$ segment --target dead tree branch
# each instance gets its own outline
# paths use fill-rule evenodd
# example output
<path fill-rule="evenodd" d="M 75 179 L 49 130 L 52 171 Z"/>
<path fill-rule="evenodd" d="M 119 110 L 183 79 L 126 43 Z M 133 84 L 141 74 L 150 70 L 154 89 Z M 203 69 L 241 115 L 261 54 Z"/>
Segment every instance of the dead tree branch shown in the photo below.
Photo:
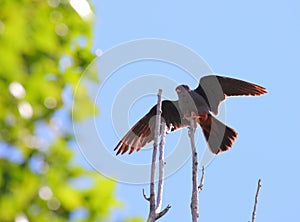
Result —
<path fill-rule="evenodd" d="M 204 166 L 202 166 L 202 174 L 200 182 L 200 185 L 198 187 L 198 192 L 202 191 L 204 183 Z"/>
<path fill-rule="evenodd" d="M 161 118 L 162 108 L 161 110 L 162 102 L 162 91 L 160 88 L 157 95 L 158 97 L 157 108 L 154 133 L 154 141 L 152 159 L 151 169 L 150 196 L 151 197 L 147 198 L 143 189 L 143 194 L 146 200 L 150 201 L 150 208 L 147 222 L 154 222 L 161 217 L 167 213 L 170 208 L 170 204 L 160 212 L 162 204 L 162 196 L 164 180 L 164 147 L 165 141 L 166 127 L 164 123 L 161 127 Z M 160 153 L 159 158 L 159 177 L 158 190 L 157 203 L 156 200 L 155 190 L 156 166 L 156 159 L 158 147 L 159 136 L 161 133 L 161 140 L 159 149 Z M 159 130 L 163 130 L 162 134 Z"/>
<path fill-rule="evenodd" d="M 199 215 L 198 206 L 198 177 L 197 168 L 198 166 L 197 153 L 196 149 L 194 136 L 196 128 L 196 123 L 194 117 L 193 119 L 193 114 L 191 114 L 190 122 L 189 133 L 190 140 L 192 152 L 192 191 L 191 206 L 190 204 L 192 217 L 192 222 L 197 222 L 198 220 Z"/>
<path fill-rule="evenodd" d="M 258 182 L 257 189 L 255 197 L 254 210 L 253 208 L 252 218 L 252 222 L 255 222 L 256 216 L 256 212 L 258 200 L 258 198 L 261 186 L 261 179 L 259 179 Z"/>
<path fill-rule="evenodd" d="M 164 157 L 164 148 L 165 144 L 166 128 L 166 123 L 164 122 L 162 122 L 161 127 L 161 137 L 159 147 L 159 177 L 158 188 L 157 201 L 156 212 L 159 212 L 161 209 L 162 203 L 162 199 L 164 184 L 164 164 L 165 166 Z"/>

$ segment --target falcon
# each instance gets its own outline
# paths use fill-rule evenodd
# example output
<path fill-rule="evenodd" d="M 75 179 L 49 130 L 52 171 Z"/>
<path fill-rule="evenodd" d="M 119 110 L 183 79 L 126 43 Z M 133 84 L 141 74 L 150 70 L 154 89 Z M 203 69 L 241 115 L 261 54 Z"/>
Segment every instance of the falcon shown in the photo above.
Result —
<path fill-rule="evenodd" d="M 205 139 L 210 150 L 213 154 L 218 154 L 231 148 L 237 136 L 237 132 L 217 119 L 217 118 L 213 116 L 218 114 L 218 110 L 219 104 L 229 96 L 257 96 L 265 94 L 266 90 L 264 87 L 248 82 L 228 77 L 213 75 L 209 75 L 201 78 L 198 87 L 193 90 L 188 85 L 179 85 L 176 89 L 178 96 L 178 100 L 175 101 L 167 100 L 162 101 L 162 105 L 161 122 L 165 122 L 169 133 L 190 126 L 190 118 L 194 118 L 202 129 Z M 154 135 L 155 119 L 157 108 L 157 104 L 151 108 L 151 110 L 134 125 L 121 140 L 117 145 L 114 150 L 117 151 L 116 155 L 128 152 L 130 154 L 134 151 L 138 151 L 147 144 L 154 140 Z"/>

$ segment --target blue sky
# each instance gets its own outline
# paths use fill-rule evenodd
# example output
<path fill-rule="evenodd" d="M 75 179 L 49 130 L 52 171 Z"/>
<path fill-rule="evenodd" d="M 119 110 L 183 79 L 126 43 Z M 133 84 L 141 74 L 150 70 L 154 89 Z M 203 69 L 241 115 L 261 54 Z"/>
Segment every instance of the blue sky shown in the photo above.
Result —
<path fill-rule="evenodd" d="M 268 94 L 261 97 L 237 97 L 226 100 L 226 123 L 238 131 L 239 136 L 231 150 L 218 156 L 206 170 L 204 189 L 200 194 L 200 221 L 249 221 L 251 216 L 258 178 L 262 178 L 262 185 L 257 212 L 257 221 L 295 221 L 299 216 L 300 183 L 298 170 L 300 166 L 299 128 L 300 120 L 298 112 L 300 102 L 298 94 L 300 75 L 300 2 L 295 0 L 283 1 L 219 1 L 215 0 L 211 1 L 138 1 L 94 0 L 96 16 L 94 50 L 99 49 L 105 52 L 111 48 L 124 42 L 144 38 L 159 38 L 174 41 L 184 45 L 198 53 L 209 65 L 215 73 L 254 82 L 267 88 Z M 165 187 L 163 205 L 171 204 L 172 208 L 160 221 L 190 221 L 191 173 L 191 163 L 189 159 L 185 165 L 165 180 Z M 125 84 L 145 74 L 156 74 L 165 75 L 177 82 L 189 84 L 193 89 L 199 83 L 191 78 L 182 78 L 183 72 L 170 65 L 146 61 L 120 68 L 110 79 L 111 83 Z M 141 191 L 144 187 L 148 191 L 148 186 L 118 183 L 117 196 L 126 204 L 122 210 L 114 212 L 114 221 L 118 221 L 125 217 L 136 215 L 146 218 L 148 214 L 148 203 L 143 199 Z M 153 94 L 148 98 L 134 103 L 130 110 L 120 110 L 129 116 L 128 129 L 157 102 L 155 96 L 158 87 L 153 83 Z M 119 138 L 108 129 L 104 134 L 113 149 Z M 140 162 L 141 153 L 134 153 L 129 157 L 118 156 L 117 158 Z M 201 133 L 197 149 L 201 155 L 205 145 Z M 100 106 L 101 115 L 110 115 L 110 110 Z M 166 151 L 169 145 L 176 136 L 168 135 Z M 176 100 L 175 89 L 162 88 L 166 91 L 171 90 Z M 104 106 L 111 101 L 101 101 Z"/>

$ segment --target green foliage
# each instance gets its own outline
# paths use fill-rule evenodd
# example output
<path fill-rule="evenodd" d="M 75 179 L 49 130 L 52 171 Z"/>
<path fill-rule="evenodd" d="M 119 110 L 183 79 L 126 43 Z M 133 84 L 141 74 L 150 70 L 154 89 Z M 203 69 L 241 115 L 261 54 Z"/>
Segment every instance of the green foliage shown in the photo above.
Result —
<path fill-rule="evenodd" d="M 144 221 L 140 218 L 130 218 L 132 219 L 128 219 L 123 222 L 142 222 Z"/>
<path fill-rule="evenodd" d="M 114 197 L 115 183 L 101 177 L 96 173 L 85 170 L 72 163 L 73 155 L 69 145 L 73 139 L 69 132 L 61 129 L 54 116 L 58 110 L 66 109 L 62 95 L 64 90 L 69 87 L 73 90 L 82 72 L 95 56 L 90 53 L 91 43 L 91 23 L 83 20 L 75 11 L 67 0 L 0 0 L 0 80 L 0 149 L 6 149 L 7 157 L 0 156 L 0 221 L 19 221 L 15 218 L 25 217 L 30 221 L 66 221 L 71 219 L 75 221 L 100 221 L 107 220 L 111 209 L 121 205 Z M 82 209 L 86 212 L 81 220 L 71 218 L 72 213 Z M 76 180 L 83 178 L 88 184 L 80 188 L 76 188 Z M 92 103 L 84 99 L 78 102 L 84 107 Z M 17 160 L 10 158 L 11 153 L 19 153 Z M 83 98 L 87 98 L 85 94 L 86 90 L 81 88 Z M 79 119 L 86 117 L 91 113 L 84 113 Z M 43 133 L 38 133 L 44 125 Z M 69 109 L 69 122 L 71 120 Z"/>

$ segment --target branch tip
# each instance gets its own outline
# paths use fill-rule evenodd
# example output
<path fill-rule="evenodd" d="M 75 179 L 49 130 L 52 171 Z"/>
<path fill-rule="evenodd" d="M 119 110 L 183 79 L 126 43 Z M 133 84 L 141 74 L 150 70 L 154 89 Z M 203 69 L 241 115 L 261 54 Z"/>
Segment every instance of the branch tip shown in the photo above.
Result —
<path fill-rule="evenodd" d="M 198 192 L 202 191 L 204 184 L 204 166 L 202 166 L 202 174 L 199 186 L 198 187 Z"/>
<path fill-rule="evenodd" d="M 160 218 L 166 214 L 169 210 L 171 207 L 170 205 L 167 205 L 161 212 L 157 213 L 155 218 L 156 220 Z"/>
<path fill-rule="evenodd" d="M 145 200 L 150 201 L 150 197 L 147 197 L 145 191 L 144 187 L 142 190 L 143 196 L 145 199 Z"/>
<path fill-rule="evenodd" d="M 256 211 L 258 202 L 258 198 L 261 186 L 261 179 L 258 180 L 256 195 L 255 196 L 255 200 L 252 216 L 252 222 L 255 222 L 256 216 Z"/>

